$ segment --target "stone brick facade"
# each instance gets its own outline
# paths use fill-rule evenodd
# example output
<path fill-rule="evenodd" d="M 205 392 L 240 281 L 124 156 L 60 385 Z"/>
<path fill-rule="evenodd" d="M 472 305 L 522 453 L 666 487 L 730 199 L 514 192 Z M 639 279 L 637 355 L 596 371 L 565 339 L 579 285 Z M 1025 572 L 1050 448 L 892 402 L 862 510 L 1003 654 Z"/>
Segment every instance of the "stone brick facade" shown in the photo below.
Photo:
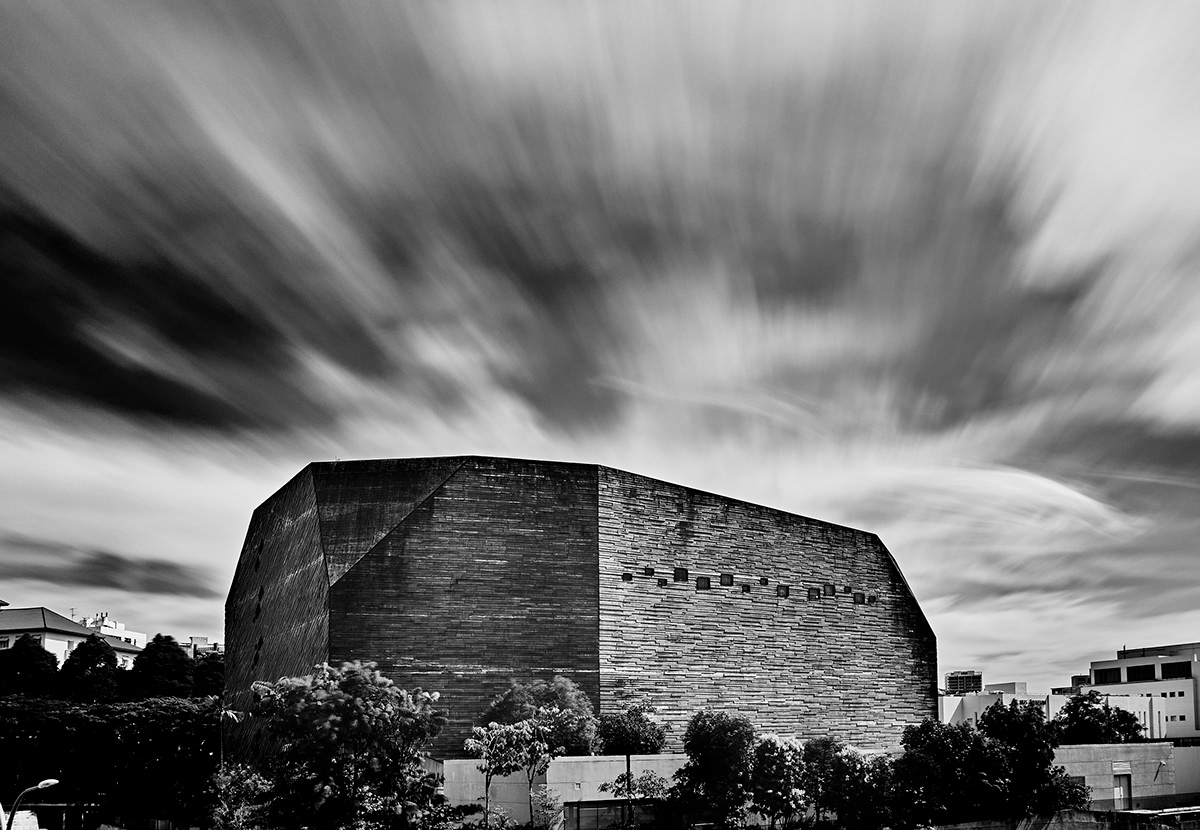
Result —
<path fill-rule="evenodd" d="M 936 714 L 935 638 L 888 551 L 874 535 L 599 466 L 477 457 L 311 464 L 254 513 L 227 605 L 228 689 L 240 704 L 251 680 L 307 673 L 316 661 L 374 660 L 397 683 L 440 691 L 452 720 L 434 750 L 441 757 L 458 757 L 471 724 L 511 679 L 531 680 L 563 674 L 578 682 L 602 712 L 618 711 L 628 699 L 648 699 L 672 727 L 672 743 L 678 747 L 686 720 L 700 708 L 721 708 L 748 715 L 760 730 L 803 736 L 832 735 L 862 748 L 895 746 L 902 726 Z"/>

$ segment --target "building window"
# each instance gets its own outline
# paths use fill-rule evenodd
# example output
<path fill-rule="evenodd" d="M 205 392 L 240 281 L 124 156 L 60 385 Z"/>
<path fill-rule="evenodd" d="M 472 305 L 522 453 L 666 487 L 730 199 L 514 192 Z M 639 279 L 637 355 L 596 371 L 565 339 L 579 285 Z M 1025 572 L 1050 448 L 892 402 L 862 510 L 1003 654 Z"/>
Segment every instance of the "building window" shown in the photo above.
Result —
<path fill-rule="evenodd" d="M 1115 684 L 1121 682 L 1121 673 L 1119 667 L 1094 669 L 1095 681 L 1096 684 Z"/>
<path fill-rule="evenodd" d="M 734 578 L 733 574 L 729 573 L 722 573 L 720 576 L 720 585 L 726 587 L 731 587 L 734 583 Z"/>
<path fill-rule="evenodd" d="M 633 574 L 629 572 L 625 572 L 620 575 L 623 582 L 633 582 Z"/>
<path fill-rule="evenodd" d="M 776 589 L 776 594 L 778 598 L 788 598 L 790 594 L 790 587 L 786 585 L 778 585 Z"/>
<path fill-rule="evenodd" d="M 1127 678 L 1129 682 L 1151 681 L 1156 679 L 1154 663 L 1144 665 L 1131 665 L 1126 668 Z"/>
<path fill-rule="evenodd" d="M 851 586 L 844 586 L 843 589 L 843 593 L 846 594 L 851 594 L 852 590 Z"/>
<path fill-rule="evenodd" d="M 751 593 L 751 586 L 748 584 L 742 584 L 740 587 L 742 593 Z"/>
<path fill-rule="evenodd" d="M 10 637 L 0 637 L 0 649 L 5 649 L 9 648 L 10 641 Z"/>
<path fill-rule="evenodd" d="M 649 576 L 654 576 L 655 572 L 655 568 L 647 566 L 643 568 L 644 575 Z"/>
<path fill-rule="evenodd" d="M 659 587 L 666 587 L 668 584 L 668 580 L 664 578 L 660 578 L 656 580 Z"/>
<path fill-rule="evenodd" d="M 1173 679 L 1192 678 L 1191 661 L 1178 662 L 1164 663 L 1161 665 L 1162 673 L 1162 679 Z"/>
<path fill-rule="evenodd" d="M 687 582 L 689 579 L 689 574 L 687 568 L 674 568 L 674 582 Z"/>
<path fill-rule="evenodd" d="M 865 593 L 857 592 L 853 594 L 853 604 L 865 604 L 866 600 Z"/>
<path fill-rule="evenodd" d="M 696 590 L 709 590 L 711 587 L 710 578 L 705 576 L 696 577 Z"/>
<path fill-rule="evenodd" d="M 832 596 L 836 595 L 836 590 L 835 586 L 831 583 L 826 583 L 823 587 L 823 591 L 824 595 L 828 596 Z"/>
<path fill-rule="evenodd" d="M 877 602 L 878 598 L 876 595 L 869 595 L 867 599 L 868 604 L 874 604 Z"/>
<path fill-rule="evenodd" d="M 759 581 L 760 585 L 764 587 L 768 585 L 768 578 L 764 577 L 761 577 Z"/>
<path fill-rule="evenodd" d="M 815 588 L 809 588 L 807 594 L 809 600 L 819 600 L 821 597 L 821 589 L 813 587 Z"/>

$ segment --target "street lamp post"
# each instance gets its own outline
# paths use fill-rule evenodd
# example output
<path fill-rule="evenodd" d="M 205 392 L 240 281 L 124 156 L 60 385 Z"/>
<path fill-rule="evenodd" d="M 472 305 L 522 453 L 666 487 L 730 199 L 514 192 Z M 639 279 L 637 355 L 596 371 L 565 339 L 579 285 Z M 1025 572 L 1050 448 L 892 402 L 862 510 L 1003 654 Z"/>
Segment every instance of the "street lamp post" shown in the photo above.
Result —
<path fill-rule="evenodd" d="M 45 779 L 37 784 L 22 791 L 17 797 L 9 814 L 7 824 L 5 830 L 12 830 L 13 821 L 21 800 L 29 793 L 39 789 L 44 789 L 55 785 L 59 783 L 58 779 Z"/>

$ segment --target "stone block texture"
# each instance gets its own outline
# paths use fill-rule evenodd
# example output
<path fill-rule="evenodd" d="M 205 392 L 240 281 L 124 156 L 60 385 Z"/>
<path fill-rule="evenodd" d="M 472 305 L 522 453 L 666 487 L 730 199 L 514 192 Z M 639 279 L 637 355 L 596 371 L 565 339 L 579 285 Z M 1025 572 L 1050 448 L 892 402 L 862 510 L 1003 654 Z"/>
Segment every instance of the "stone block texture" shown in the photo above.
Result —
<path fill-rule="evenodd" d="M 434 748 L 436 757 L 457 758 L 471 725 L 509 681 L 569 676 L 587 692 L 599 713 L 619 711 L 630 700 L 647 699 L 671 727 L 671 744 L 678 749 L 688 717 L 706 707 L 747 715 L 760 730 L 807 737 L 831 735 L 861 748 L 895 747 L 903 726 L 936 714 L 936 640 L 893 559 L 875 535 L 595 465 L 474 457 L 313 463 L 255 511 L 227 603 L 227 685 L 231 701 L 244 706 L 250 681 L 306 673 L 319 661 L 371 660 L 401 685 L 439 691 L 452 720 Z"/>

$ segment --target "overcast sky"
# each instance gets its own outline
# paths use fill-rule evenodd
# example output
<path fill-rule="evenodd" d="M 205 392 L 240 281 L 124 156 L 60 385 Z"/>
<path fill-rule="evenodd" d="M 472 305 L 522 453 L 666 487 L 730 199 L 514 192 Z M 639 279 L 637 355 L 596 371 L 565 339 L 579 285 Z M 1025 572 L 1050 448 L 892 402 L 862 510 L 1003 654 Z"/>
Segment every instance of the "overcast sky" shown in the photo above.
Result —
<path fill-rule="evenodd" d="M 1121 647 L 1200 640 L 1200 49 L 1200 3 L 1123 2 L 437 2 L 299 0 L 244 4 L 23 0 L 0 4 L 0 280 L 0 596 L 14 605 L 109 613 L 135 630 L 221 637 L 224 598 L 252 509 L 310 460 L 476 453 L 597 462 L 877 532 L 893 552 L 938 635 L 941 671 L 979 667 L 989 682 L 1025 680 L 1042 692 Z"/>

